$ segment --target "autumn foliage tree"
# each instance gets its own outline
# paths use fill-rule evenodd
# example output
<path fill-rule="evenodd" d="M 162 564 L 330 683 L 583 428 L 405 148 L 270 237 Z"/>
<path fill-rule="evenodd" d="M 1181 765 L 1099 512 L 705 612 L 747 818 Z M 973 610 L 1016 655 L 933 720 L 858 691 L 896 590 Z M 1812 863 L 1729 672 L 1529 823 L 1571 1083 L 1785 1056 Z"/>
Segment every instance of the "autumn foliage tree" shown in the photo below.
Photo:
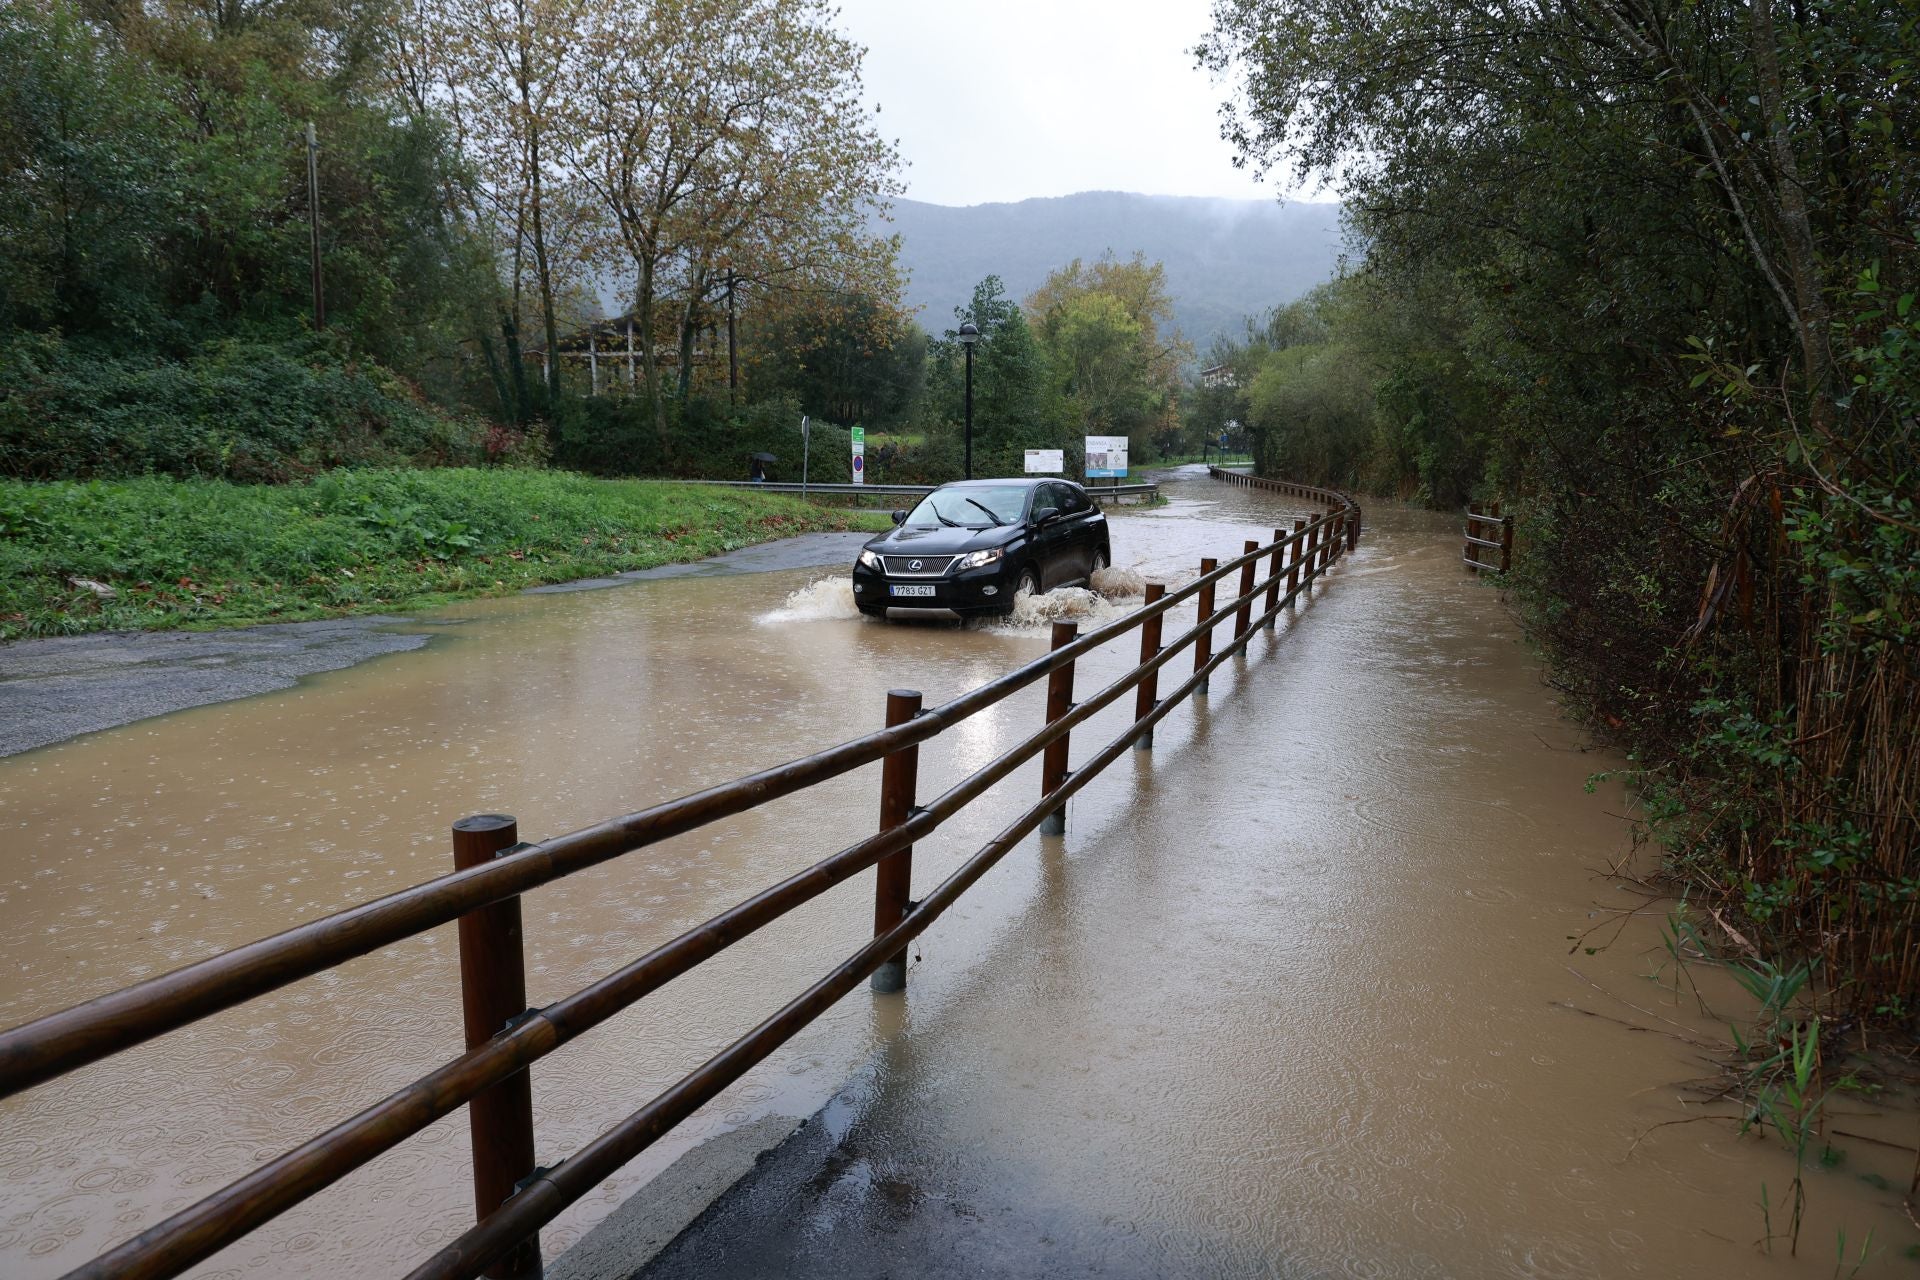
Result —
<path fill-rule="evenodd" d="M 878 133 L 860 97 L 860 48 L 834 29 L 825 0 L 662 0 L 647 5 L 599 4 L 585 15 L 569 81 L 565 144 L 569 167 L 592 200 L 599 223 L 602 262 L 627 286 L 652 358 L 641 361 L 657 425 L 664 435 L 668 419 L 658 347 L 663 331 L 674 334 L 683 396 L 687 390 L 694 335 L 716 291 L 741 287 L 867 291 L 892 299 L 893 242 L 868 234 L 866 216 L 899 191 L 897 153 Z M 677 300 L 676 324 L 661 325 L 659 307 L 668 295 Z"/>

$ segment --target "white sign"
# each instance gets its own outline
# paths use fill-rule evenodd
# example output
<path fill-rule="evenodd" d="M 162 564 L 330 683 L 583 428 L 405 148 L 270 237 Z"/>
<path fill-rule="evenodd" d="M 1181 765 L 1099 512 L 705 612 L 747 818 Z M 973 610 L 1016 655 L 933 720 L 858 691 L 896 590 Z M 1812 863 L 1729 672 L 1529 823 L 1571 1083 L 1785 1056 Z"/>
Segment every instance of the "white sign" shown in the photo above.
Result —
<path fill-rule="evenodd" d="M 851 476 L 853 484 L 864 484 L 864 428 L 856 426 L 850 429 L 851 449 Z"/>
<path fill-rule="evenodd" d="M 1124 436 L 1086 436 L 1085 441 L 1085 477 L 1089 479 L 1096 478 L 1124 478 L 1128 472 L 1128 438 Z"/>
<path fill-rule="evenodd" d="M 1065 468 L 1063 450 L 1030 449 L 1025 451 L 1025 473 L 1054 474 L 1064 473 Z"/>

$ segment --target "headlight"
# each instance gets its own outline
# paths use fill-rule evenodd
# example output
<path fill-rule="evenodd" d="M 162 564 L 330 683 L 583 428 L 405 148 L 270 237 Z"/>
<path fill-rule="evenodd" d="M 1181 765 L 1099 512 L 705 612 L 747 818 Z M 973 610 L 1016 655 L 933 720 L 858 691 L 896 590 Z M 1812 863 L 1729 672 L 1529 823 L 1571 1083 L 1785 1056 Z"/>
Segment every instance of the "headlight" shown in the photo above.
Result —
<path fill-rule="evenodd" d="M 1005 552 L 999 548 L 991 548 L 971 553 L 963 557 L 957 567 L 962 570 L 977 568 L 992 564 L 1002 559 Z"/>
<path fill-rule="evenodd" d="M 884 571 L 884 567 L 880 558 L 876 553 L 868 549 L 864 549 L 859 553 L 858 560 L 859 564 L 877 571 Z"/>

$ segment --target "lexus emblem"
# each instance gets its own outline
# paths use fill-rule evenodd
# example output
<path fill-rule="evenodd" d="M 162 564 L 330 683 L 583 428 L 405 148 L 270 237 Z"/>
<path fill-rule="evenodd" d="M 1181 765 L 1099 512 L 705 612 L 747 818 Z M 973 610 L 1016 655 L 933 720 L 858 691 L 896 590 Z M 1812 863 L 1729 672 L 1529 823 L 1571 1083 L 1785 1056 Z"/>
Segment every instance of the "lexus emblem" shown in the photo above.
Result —
<path fill-rule="evenodd" d="M 908 567 L 909 571 L 917 571 L 921 570 L 923 566 L 923 561 L 916 559 L 909 562 Z"/>

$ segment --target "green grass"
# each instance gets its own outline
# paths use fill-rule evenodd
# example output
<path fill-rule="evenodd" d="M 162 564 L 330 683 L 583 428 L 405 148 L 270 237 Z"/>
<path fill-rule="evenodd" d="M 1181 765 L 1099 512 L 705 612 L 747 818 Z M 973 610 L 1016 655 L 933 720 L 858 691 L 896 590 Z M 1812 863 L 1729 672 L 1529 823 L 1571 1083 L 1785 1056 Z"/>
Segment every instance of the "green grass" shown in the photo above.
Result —
<path fill-rule="evenodd" d="M 889 528 L 884 514 L 828 510 L 787 497 L 663 482 L 603 480 L 547 470 L 342 470 L 296 485 L 261 486 L 159 477 L 85 483 L 0 481 L 0 639 L 116 630 L 214 627 L 425 607 L 452 599 L 509 593 L 528 586 L 691 560 L 803 531 Z M 111 599 L 77 583 L 81 578 L 111 587 Z"/>

